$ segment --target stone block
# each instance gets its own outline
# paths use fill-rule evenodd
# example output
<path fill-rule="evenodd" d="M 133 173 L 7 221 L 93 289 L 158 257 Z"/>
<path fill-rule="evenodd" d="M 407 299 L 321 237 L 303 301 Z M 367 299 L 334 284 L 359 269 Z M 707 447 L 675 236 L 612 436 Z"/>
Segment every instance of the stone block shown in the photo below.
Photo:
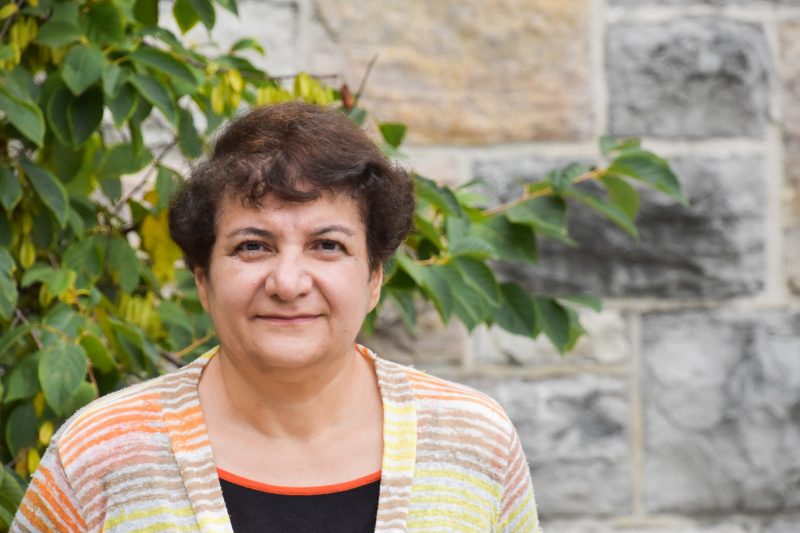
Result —
<path fill-rule="evenodd" d="M 358 85 L 372 56 L 378 59 L 366 85 L 365 106 L 382 120 L 402 121 L 409 125 L 409 141 L 423 143 L 484 143 L 523 140 L 565 140 L 586 139 L 592 132 L 588 0 L 471 0 L 430 2 L 426 0 L 367 0 L 359 2 L 332 1 L 316 3 L 317 20 L 312 31 L 312 70 L 344 74 L 352 89 Z"/>
<path fill-rule="evenodd" d="M 696 6 L 696 5 L 725 7 L 731 5 L 738 5 L 749 4 L 759 6 L 781 5 L 790 6 L 794 6 L 798 5 L 797 0 L 610 0 L 609 4 L 613 6 L 639 7 L 642 6 Z"/>
<path fill-rule="evenodd" d="M 672 158 L 671 162 L 690 201 L 690 206 L 685 208 L 664 195 L 648 189 L 642 191 L 642 203 L 637 222 L 640 232 L 640 242 L 634 242 L 623 231 L 584 206 L 574 206 L 570 212 L 569 229 L 578 246 L 573 248 L 547 239 L 539 239 L 539 265 L 506 264 L 499 267 L 504 276 L 519 281 L 535 291 L 550 294 L 572 294 L 585 292 L 601 296 L 654 296 L 664 298 L 722 298 L 759 293 L 764 283 L 766 228 L 764 222 L 765 190 L 762 161 L 759 157 L 735 156 L 718 158 Z M 481 161 L 475 165 L 474 174 L 487 180 L 487 190 L 495 191 L 499 201 L 515 197 L 522 189 L 518 182 L 539 179 L 548 170 L 561 165 L 564 161 L 549 161 L 538 158 L 520 158 L 512 160 Z"/>
<path fill-rule="evenodd" d="M 628 326 L 624 316 L 617 310 L 606 310 L 599 313 L 589 310 L 581 310 L 579 316 L 586 333 L 578 342 L 571 352 L 565 355 L 560 355 L 544 334 L 535 339 L 513 334 L 496 327 L 481 327 L 476 329 L 472 336 L 472 351 L 474 363 L 506 364 L 512 366 L 569 366 L 580 367 L 623 362 L 629 359 L 631 349 Z"/>
<path fill-rule="evenodd" d="M 183 37 L 185 43 L 200 44 L 212 41 L 218 44 L 224 50 L 239 39 L 247 37 L 254 38 L 265 48 L 266 52 L 263 56 L 252 50 L 242 53 L 256 65 L 267 70 L 271 75 L 283 75 L 295 73 L 302 67 L 298 39 L 299 26 L 297 1 L 289 0 L 239 0 L 238 5 L 239 17 L 216 5 L 216 23 L 210 38 L 206 29 L 200 23 Z M 163 25 L 179 36 L 180 32 L 172 16 L 172 2 L 160 2 L 160 20 Z"/>
<path fill-rule="evenodd" d="M 543 529 L 548 532 L 563 533 L 759 533 L 758 525 L 754 521 L 743 518 L 732 518 L 721 521 L 698 521 L 674 518 L 666 519 L 644 519 L 639 521 L 629 520 L 603 521 L 586 519 L 570 521 L 566 520 L 543 521 Z"/>
<path fill-rule="evenodd" d="M 486 378 L 467 380 L 468 384 L 488 393 L 502 404 L 515 424 L 530 464 L 540 512 L 544 516 L 625 514 L 631 510 L 631 493 L 629 451 L 629 409 L 626 380 L 613 377 L 585 375 L 537 381 L 515 379 L 494 380 Z"/>
<path fill-rule="evenodd" d="M 648 314 L 643 317 L 643 385 L 646 441 L 644 497 L 646 510 L 653 513 L 768 513 L 800 510 L 800 390 L 800 313 L 788 311 L 722 311 L 712 310 Z"/>
<path fill-rule="evenodd" d="M 717 18 L 688 18 L 661 23 L 622 22 L 611 25 L 607 28 L 606 62 L 609 96 L 609 121 L 611 133 L 618 135 L 643 135 L 670 138 L 747 137 L 762 137 L 769 115 L 769 92 L 771 61 L 764 30 L 760 25 Z"/>

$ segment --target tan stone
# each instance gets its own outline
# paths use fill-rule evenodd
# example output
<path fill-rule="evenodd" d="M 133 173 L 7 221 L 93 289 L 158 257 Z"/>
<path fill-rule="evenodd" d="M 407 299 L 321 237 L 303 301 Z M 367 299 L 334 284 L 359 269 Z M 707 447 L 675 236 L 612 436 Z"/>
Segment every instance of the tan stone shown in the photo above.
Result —
<path fill-rule="evenodd" d="M 331 1 L 316 2 L 317 27 L 313 34 L 312 70 L 321 72 L 340 71 L 352 86 L 357 86 L 371 57 L 379 56 L 366 86 L 365 103 L 381 120 L 400 120 L 410 125 L 409 140 L 414 142 L 457 143 L 481 143 L 532 140 L 565 140 L 586 139 L 592 132 L 588 32 L 588 0 L 403 0 L 367 0 L 360 2 Z"/>
<path fill-rule="evenodd" d="M 784 210 L 786 214 L 784 239 L 786 252 L 786 267 L 789 285 L 792 290 L 800 295 L 800 20 L 791 20 L 782 24 L 780 30 L 781 58 L 781 78 L 783 82 L 783 101 L 784 115 L 783 119 L 784 141 L 784 156 L 786 181 L 785 188 L 785 206 Z"/>

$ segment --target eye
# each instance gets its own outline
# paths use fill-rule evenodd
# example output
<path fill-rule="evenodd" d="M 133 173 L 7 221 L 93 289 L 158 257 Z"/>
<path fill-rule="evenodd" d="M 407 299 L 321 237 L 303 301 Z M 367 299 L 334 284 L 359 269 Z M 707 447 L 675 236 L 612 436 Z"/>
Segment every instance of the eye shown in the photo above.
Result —
<path fill-rule="evenodd" d="M 331 252 L 344 251 L 344 246 L 340 242 L 326 239 L 327 240 L 322 240 L 317 243 L 317 247 L 321 250 L 325 252 Z"/>
<path fill-rule="evenodd" d="M 264 244 L 258 241 L 245 241 L 239 244 L 238 244 L 234 251 L 237 253 L 250 253 L 264 251 L 266 248 Z"/>

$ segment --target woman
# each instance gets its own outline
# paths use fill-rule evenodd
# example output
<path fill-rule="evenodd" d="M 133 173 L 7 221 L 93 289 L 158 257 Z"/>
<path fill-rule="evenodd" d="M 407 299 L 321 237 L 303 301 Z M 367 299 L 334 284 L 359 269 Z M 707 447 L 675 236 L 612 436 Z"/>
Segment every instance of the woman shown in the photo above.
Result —
<path fill-rule="evenodd" d="M 11 531 L 367 531 L 536 531 L 538 524 L 528 468 L 514 428 L 497 403 L 478 392 L 378 358 L 354 341 L 366 315 L 379 302 L 383 265 L 409 232 L 414 206 L 411 179 L 385 159 L 359 128 L 340 113 L 298 103 L 255 109 L 233 121 L 221 135 L 210 158 L 199 165 L 170 207 L 170 230 L 194 274 L 201 301 L 211 317 L 221 345 L 176 372 L 104 397 L 75 414 L 56 434 L 24 498 Z"/>

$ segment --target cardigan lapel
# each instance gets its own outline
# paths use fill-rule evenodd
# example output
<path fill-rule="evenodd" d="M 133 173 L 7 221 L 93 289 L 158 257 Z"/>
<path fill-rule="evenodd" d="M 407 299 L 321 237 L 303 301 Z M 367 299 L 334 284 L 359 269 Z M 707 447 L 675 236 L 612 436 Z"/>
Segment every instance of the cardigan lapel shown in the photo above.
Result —
<path fill-rule="evenodd" d="M 190 503 L 200 531 L 204 533 L 233 533 L 232 528 L 223 497 L 199 401 L 198 386 L 203 369 L 212 356 L 218 351 L 215 347 L 185 367 L 165 378 L 173 383 L 162 394 L 162 414 L 173 453 Z"/>
<path fill-rule="evenodd" d="M 373 353 L 359 346 L 360 351 L 374 360 L 383 406 L 383 447 L 382 472 L 376 526 L 376 532 L 384 533 L 405 531 L 410 504 L 416 457 L 417 431 L 416 407 L 412 388 L 403 367 L 394 363 L 377 358 Z"/>

